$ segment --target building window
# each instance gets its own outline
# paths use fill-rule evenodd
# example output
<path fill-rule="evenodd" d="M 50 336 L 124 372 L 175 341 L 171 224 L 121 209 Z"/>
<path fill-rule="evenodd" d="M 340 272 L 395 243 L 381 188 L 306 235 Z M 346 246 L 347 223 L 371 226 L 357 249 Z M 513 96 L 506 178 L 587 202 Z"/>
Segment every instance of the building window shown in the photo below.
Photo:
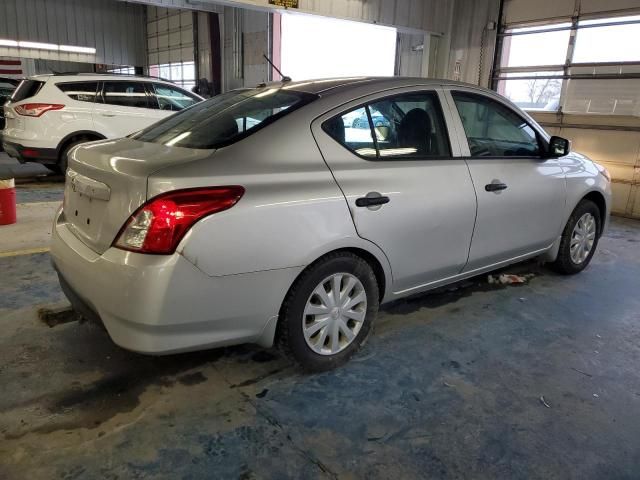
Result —
<path fill-rule="evenodd" d="M 120 66 L 116 67 L 108 68 L 107 71 L 109 73 L 127 75 L 134 75 L 135 73 L 135 68 L 131 66 Z"/>
<path fill-rule="evenodd" d="M 571 23 L 560 23 L 532 26 L 512 26 L 502 34 L 502 48 L 499 66 L 494 77 L 494 88 L 525 110 L 556 111 L 580 114 L 640 115 L 640 49 L 637 42 L 640 37 L 640 15 L 621 17 L 576 19 Z"/>
<path fill-rule="evenodd" d="M 149 75 L 155 77 L 170 81 L 180 86 L 189 91 L 196 85 L 195 72 L 195 65 L 193 61 L 188 62 L 180 62 L 157 65 L 153 65 L 149 67 Z"/>

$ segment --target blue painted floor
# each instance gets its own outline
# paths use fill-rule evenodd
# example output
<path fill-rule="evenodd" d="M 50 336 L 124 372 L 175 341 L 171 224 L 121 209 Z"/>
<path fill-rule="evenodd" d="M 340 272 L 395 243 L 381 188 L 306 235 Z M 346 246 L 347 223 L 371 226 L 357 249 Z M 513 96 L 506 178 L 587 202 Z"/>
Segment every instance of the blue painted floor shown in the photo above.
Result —
<path fill-rule="evenodd" d="M 481 277 L 455 290 L 425 295 L 384 307 L 372 338 L 356 358 L 339 370 L 318 375 L 304 375 L 274 352 L 248 346 L 159 358 L 141 356 L 118 349 L 98 325 L 72 323 L 49 329 L 36 318 L 37 307 L 62 300 L 46 254 L 0 259 L 0 478 L 132 479 L 387 478 L 637 479 L 640 472 L 640 222 L 615 218 L 590 267 L 579 276 L 561 277 L 530 263 L 509 270 L 537 274 L 527 285 L 493 288 Z"/>

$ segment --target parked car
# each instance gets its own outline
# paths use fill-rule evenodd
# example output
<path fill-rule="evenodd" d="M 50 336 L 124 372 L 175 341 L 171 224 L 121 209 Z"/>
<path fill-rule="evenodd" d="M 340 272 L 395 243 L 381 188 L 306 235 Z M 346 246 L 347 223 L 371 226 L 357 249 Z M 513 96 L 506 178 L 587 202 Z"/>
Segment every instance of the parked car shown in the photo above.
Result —
<path fill-rule="evenodd" d="M 250 342 L 268 347 L 276 343 L 307 370 L 326 370 L 347 361 L 369 335 L 379 305 L 538 256 L 563 274 L 577 273 L 588 265 L 609 219 L 611 191 L 607 170 L 570 149 L 569 140 L 549 136 L 533 119 L 495 92 L 459 83 L 421 79 L 374 79 L 272 84 L 262 88 L 235 91 L 210 99 L 127 138 L 77 147 L 71 151 L 63 206 L 54 220 L 51 255 L 63 289 L 76 310 L 86 317 L 102 321 L 113 340 L 124 348 L 149 354 L 163 354 Z M 383 135 L 376 129 L 346 128 L 342 117 L 377 110 L 390 121 Z"/>
<path fill-rule="evenodd" d="M 9 99 L 17 86 L 21 81 L 11 78 L 0 77 L 0 151 L 2 151 L 2 131 L 5 125 L 4 111 L 2 107 Z"/>
<path fill-rule="evenodd" d="M 381 114 L 377 112 L 372 112 L 371 117 L 374 127 L 386 127 L 390 126 L 389 120 Z M 356 129 L 369 129 L 369 120 L 366 114 L 363 115 L 361 115 L 354 119 L 351 126 Z"/>
<path fill-rule="evenodd" d="M 89 74 L 39 75 L 23 81 L 18 87 L 4 109 L 6 124 L 2 143 L 8 154 L 22 162 L 39 162 L 54 170 L 62 172 L 66 170 L 68 152 L 78 144 L 96 140 L 121 138 L 144 128 L 202 100 L 202 98 L 169 82 L 149 77 Z"/>

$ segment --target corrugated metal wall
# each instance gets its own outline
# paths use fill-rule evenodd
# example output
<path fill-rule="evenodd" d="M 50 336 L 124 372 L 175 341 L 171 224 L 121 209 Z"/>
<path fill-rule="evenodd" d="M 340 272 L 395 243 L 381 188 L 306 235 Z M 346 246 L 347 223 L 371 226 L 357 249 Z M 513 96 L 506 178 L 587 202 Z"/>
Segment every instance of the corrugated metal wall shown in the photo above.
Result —
<path fill-rule="evenodd" d="M 497 33 L 495 29 L 487 29 L 489 22 L 498 22 L 500 0 L 457 0 L 454 7 L 448 68 L 444 76 L 448 78 L 488 87 Z"/>
<path fill-rule="evenodd" d="M 224 38 L 223 47 L 223 90 L 229 90 L 244 87 L 254 87 L 258 84 L 269 80 L 269 69 L 262 55 L 268 55 L 269 41 L 269 14 L 265 12 L 229 7 L 225 7 L 223 15 L 223 34 Z"/>
<path fill-rule="evenodd" d="M 145 23 L 144 6 L 108 0 L 0 0 L 0 38 L 16 40 L 40 42 L 96 48 L 96 55 L 91 55 L 31 49 L 20 49 L 0 47 L 0 56 L 12 56 L 50 60 L 71 61 L 119 65 L 145 65 Z"/>

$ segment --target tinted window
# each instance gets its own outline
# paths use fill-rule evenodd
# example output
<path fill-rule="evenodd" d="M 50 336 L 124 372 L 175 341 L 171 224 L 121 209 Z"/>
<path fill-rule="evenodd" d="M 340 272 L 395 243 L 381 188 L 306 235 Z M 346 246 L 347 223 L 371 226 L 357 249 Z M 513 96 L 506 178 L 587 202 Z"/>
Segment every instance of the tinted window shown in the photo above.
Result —
<path fill-rule="evenodd" d="M 536 133 L 521 116 L 510 108 L 496 101 L 484 96 L 457 92 L 453 92 L 453 97 L 462 121 L 469 145 L 471 156 L 476 157 L 488 156 L 493 157 L 514 157 L 523 156 L 527 157 L 540 155 L 540 147 Z"/>
<path fill-rule="evenodd" d="M 172 111 L 179 111 L 191 106 L 199 101 L 198 99 L 191 96 L 182 90 L 161 84 L 153 84 L 153 86 L 159 107 L 161 110 Z"/>
<path fill-rule="evenodd" d="M 139 108 L 153 108 L 146 91 L 144 83 L 140 82 L 114 81 L 105 81 L 102 94 L 102 103 Z"/>
<path fill-rule="evenodd" d="M 165 144 L 171 146 L 208 149 L 227 145 L 247 136 L 263 127 L 277 120 L 297 108 L 314 100 L 316 96 L 311 94 L 280 89 L 251 89 L 253 90 L 233 91 L 207 100 L 151 126 L 134 137 L 142 141 Z"/>
<path fill-rule="evenodd" d="M 437 96 L 431 92 L 403 94 L 376 101 L 328 121 L 323 126 L 326 132 L 343 145 L 361 156 L 386 159 L 437 158 L 450 156 L 448 136 Z"/>
<path fill-rule="evenodd" d="M 11 100 L 15 102 L 30 98 L 36 95 L 44 85 L 44 82 L 36 80 L 23 80 L 13 94 Z"/>
<path fill-rule="evenodd" d="M 96 94 L 98 86 L 98 82 L 72 82 L 70 83 L 65 83 L 57 84 L 57 87 L 61 90 L 68 96 L 74 100 L 88 102 L 94 102 L 96 98 Z"/>

